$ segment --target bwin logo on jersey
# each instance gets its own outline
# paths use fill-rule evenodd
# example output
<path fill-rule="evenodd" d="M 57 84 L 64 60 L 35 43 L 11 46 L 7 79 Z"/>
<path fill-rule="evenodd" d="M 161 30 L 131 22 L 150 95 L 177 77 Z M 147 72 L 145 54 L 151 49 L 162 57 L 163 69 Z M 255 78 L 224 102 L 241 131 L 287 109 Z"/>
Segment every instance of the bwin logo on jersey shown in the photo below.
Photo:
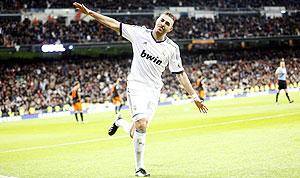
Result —
<path fill-rule="evenodd" d="M 148 54 L 147 54 L 145 50 L 143 50 L 141 54 L 141 56 L 142 58 L 147 57 L 145 58 L 153 62 L 158 65 L 159 65 L 163 62 L 160 60 L 158 60 L 158 57 L 154 57 Z"/>

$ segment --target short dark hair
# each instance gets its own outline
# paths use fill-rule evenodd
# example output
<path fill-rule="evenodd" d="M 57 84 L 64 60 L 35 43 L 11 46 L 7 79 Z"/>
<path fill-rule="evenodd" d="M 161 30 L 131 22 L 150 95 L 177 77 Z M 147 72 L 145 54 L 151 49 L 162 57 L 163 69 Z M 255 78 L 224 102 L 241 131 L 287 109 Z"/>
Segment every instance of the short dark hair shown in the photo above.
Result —
<path fill-rule="evenodd" d="M 173 12 L 167 11 L 164 12 L 160 15 L 166 15 L 170 17 L 170 19 L 171 17 L 174 22 L 176 21 L 176 18 L 174 14 L 171 13 Z"/>
<path fill-rule="evenodd" d="M 75 81 L 74 86 L 78 85 L 79 84 L 81 83 L 79 81 Z"/>

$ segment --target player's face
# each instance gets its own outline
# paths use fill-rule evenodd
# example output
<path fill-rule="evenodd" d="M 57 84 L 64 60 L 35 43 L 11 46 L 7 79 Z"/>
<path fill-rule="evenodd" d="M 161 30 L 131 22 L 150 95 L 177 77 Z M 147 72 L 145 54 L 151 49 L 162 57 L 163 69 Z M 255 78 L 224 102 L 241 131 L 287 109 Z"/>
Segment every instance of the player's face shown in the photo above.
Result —
<path fill-rule="evenodd" d="M 173 30 L 173 26 L 174 22 L 172 18 L 167 15 L 163 14 L 156 20 L 156 21 L 154 29 L 154 31 L 159 33 L 161 34 L 165 34 L 171 32 Z"/>
<path fill-rule="evenodd" d="M 284 68 L 285 66 L 285 62 L 280 62 L 280 67 Z"/>

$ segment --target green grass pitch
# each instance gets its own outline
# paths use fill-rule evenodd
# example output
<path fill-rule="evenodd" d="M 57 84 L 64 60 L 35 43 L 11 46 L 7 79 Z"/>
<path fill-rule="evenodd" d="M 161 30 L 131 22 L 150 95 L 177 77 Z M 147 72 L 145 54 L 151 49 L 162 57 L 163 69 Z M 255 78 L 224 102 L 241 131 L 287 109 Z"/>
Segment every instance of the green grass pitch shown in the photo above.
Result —
<path fill-rule="evenodd" d="M 283 93 L 279 96 L 280 105 L 274 103 L 275 95 L 215 101 L 208 101 L 207 105 L 209 109 L 209 114 L 199 114 L 193 104 L 166 106 L 159 107 L 147 133 L 145 160 L 146 169 L 151 173 L 151 177 L 170 178 L 188 178 L 209 177 L 213 178 L 226 177 L 246 177 L 268 177 L 281 178 L 300 177 L 300 92 L 289 93 L 296 103 L 289 104 Z M 7 123 L 0 123 L 0 176 L 11 176 L 23 178 L 60 178 L 64 177 L 85 178 L 119 178 L 134 177 L 134 158 L 132 141 L 121 129 L 112 137 L 107 136 L 107 130 L 114 119 L 114 113 L 89 114 L 84 116 L 88 123 L 84 124 L 76 124 L 73 116 L 39 119 Z M 126 110 L 121 113 L 129 120 L 130 113 Z"/>

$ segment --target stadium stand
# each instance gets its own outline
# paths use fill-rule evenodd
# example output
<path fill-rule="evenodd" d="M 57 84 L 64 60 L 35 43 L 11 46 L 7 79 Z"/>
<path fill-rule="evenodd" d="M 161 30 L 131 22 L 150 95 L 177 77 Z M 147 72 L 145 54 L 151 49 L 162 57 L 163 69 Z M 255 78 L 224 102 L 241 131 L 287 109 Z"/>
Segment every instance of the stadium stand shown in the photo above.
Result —
<path fill-rule="evenodd" d="M 227 40 L 224 49 L 221 43 L 216 44 L 212 47 L 205 44 L 201 46 L 193 45 L 183 46 L 182 58 L 189 77 L 194 85 L 199 76 L 205 76 L 205 85 L 207 96 L 212 96 L 231 92 L 237 90 L 241 92 L 263 91 L 275 88 L 275 78 L 274 73 L 280 59 L 285 57 L 291 84 L 299 85 L 300 79 L 300 52 L 299 48 L 300 24 L 300 3 L 296 0 L 288 0 L 284 1 L 276 0 L 265 1 L 261 0 L 230 0 L 226 1 L 222 0 L 203 1 L 173 0 L 158 1 L 154 0 L 137 1 L 131 0 L 77 0 L 89 7 L 112 15 L 121 22 L 139 25 L 144 25 L 148 28 L 153 28 L 154 13 L 159 9 L 167 9 L 171 7 L 193 7 L 195 14 L 191 16 L 186 12 L 181 12 L 173 30 L 168 36 L 173 40 L 177 41 L 207 40 Z M 35 59 L 24 61 L 20 59 L 0 61 L 0 112 L 3 116 L 7 116 L 57 111 L 63 110 L 68 100 L 67 94 L 74 81 L 80 80 L 84 89 L 82 95 L 86 103 L 101 103 L 110 102 L 110 94 L 111 86 L 117 79 L 121 78 L 122 90 L 126 89 L 126 77 L 130 67 L 131 59 L 128 55 L 118 54 L 111 56 L 99 56 L 95 57 L 87 56 L 65 55 L 63 60 L 57 59 Z M 41 53 L 40 48 L 43 44 L 75 44 L 98 47 L 97 44 L 109 45 L 113 42 L 125 42 L 123 38 L 115 34 L 94 20 L 87 20 L 85 16 L 75 13 L 70 17 L 49 15 L 47 19 L 30 18 L 26 15 L 37 13 L 43 14 L 46 9 L 59 8 L 73 8 L 72 1 L 46 0 L 1 0 L 0 5 L 0 53 L 9 49 L 11 53 L 18 52 L 17 47 L 27 47 L 25 52 Z M 183 98 L 186 97 L 178 92 L 179 87 L 174 75 L 166 71 L 163 76 L 165 85 L 162 94 L 166 97 Z M 207 10 L 214 14 L 209 17 L 196 16 L 196 10 Z M 244 41 L 237 40 L 255 38 L 261 40 L 251 45 Z M 230 51 L 231 43 L 238 51 Z M 266 6 L 270 6 L 270 11 L 265 11 Z M 273 14 L 273 6 L 277 12 Z M 264 42 L 263 38 L 271 38 Z M 260 51 L 260 45 L 265 46 Z M 36 45 L 39 50 L 33 50 Z M 275 45 L 278 49 L 272 49 Z M 203 13 L 198 11 L 198 15 Z"/>
<path fill-rule="evenodd" d="M 300 35 L 300 14 L 292 16 L 285 16 L 282 18 L 272 18 L 272 19 L 261 16 L 221 16 L 215 19 L 203 18 L 194 19 L 196 18 L 181 17 L 176 24 L 174 32 L 170 36 L 173 40 L 182 39 L 212 39 L 233 38 L 237 37 L 241 38 L 252 37 L 264 37 L 290 35 Z M 82 21 L 71 21 L 70 25 L 66 25 L 63 20 L 48 21 L 44 24 L 40 21 L 32 21 L 26 19 L 22 22 L 1 22 L 2 41 L 7 42 L 3 45 L 11 46 L 11 43 L 16 43 L 20 45 L 32 44 L 71 43 L 103 42 L 122 41 L 124 39 L 114 34 L 109 30 L 93 20 L 88 22 Z M 121 18 L 119 20 L 125 23 L 140 25 L 144 25 L 149 28 L 153 27 L 153 21 L 152 17 L 140 17 L 135 19 Z"/>
<path fill-rule="evenodd" d="M 262 0 L 226 0 L 228 1 L 220 0 L 215 0 L 207 1 L 201 0 L 197 1 L 183 0 L 178 1 L 176 0 L 163 0 L 165 1 L 151 0 L 138 1 L 130 0 L 83 0 L 78 0 L 78 2 L 83 3 L 90 7 L 103 9 L 107 10 L 118 11 L 138 10 L 153 9 L 156 7 L 182 6 L 191 6 L 196 7 L 199 9 L 224 8 L 259 8 L 265 6 L 284 6 L 292 9 L 299 8 L 299 4 L 297 0 L 287 0 L 283 1 L 279 0 L 270 0 L 266 1 Z M 72 8 L 72 1 L 68 0 L 64 1 L 56 0 L 48 0 L 44 1 L 36 0 L 13 0 L 12 4 L 10 0 L 4 0 L 2 4 L 3 9 L 15 10 L 35 8 Z"/>
<path fill-rule="evenodd" d="M 61 111 L 68 100 L 67 94 L 73 82 L 77 80 L 82 81 L 83 95 L 85 102 L 90 103 L 102 103 L 110 101 L 109 97 L 111 88 L 113 84 L 118 78 L 122 78 L 122 90 L 125 91 L 125 78 L 129 70 L 131 59 L 119 57 L 120 58 L 86 59 L 77 59 L 58 61 L 43 61 L 28 63 L 19 63 L 0 65 L 0 106 L 3 116 L 7 116 L 11 112 L 16 115 L 20 114 L 20 109 L 25 113 L 29 113 L 30 108 L 34 108 L 36 112 L 46 112 L 48 106 L 54 107 L 58 105 Z M 290 83 L 295 83 L 300 82 L 300 59 L 295 57 L 300 55 L 300 50 L 284 51 L 278 51 L 268 50 L 264 51 L 256 50 L 254 51 L 247 51 L 219 53 L 183 55 L 183 62 L 191 80 L 194 84 L 199 76 L 205 76 L 207 95 L 210 96 L 215 95 L 223 90 L 226 91 L 231 91 L 235 89 L 242 89 L 243 92 L 249 92 L 249 89 L 257 86 L 261 88 L 266 86 L 270 87 L 276 83 L 274 72 L 278 66 L 281 57 L 285 57 L 289 74 Z M 165 85 L 162 93 L 166 96 L 171 97 L 176 94 L 182 97 L 174 75 L 167 72 L 163 76 Z M 218 61 L 211 63 L 205 63 L 205 61 Z M 122 92 L 125 96 L 125 92 Z"/>

